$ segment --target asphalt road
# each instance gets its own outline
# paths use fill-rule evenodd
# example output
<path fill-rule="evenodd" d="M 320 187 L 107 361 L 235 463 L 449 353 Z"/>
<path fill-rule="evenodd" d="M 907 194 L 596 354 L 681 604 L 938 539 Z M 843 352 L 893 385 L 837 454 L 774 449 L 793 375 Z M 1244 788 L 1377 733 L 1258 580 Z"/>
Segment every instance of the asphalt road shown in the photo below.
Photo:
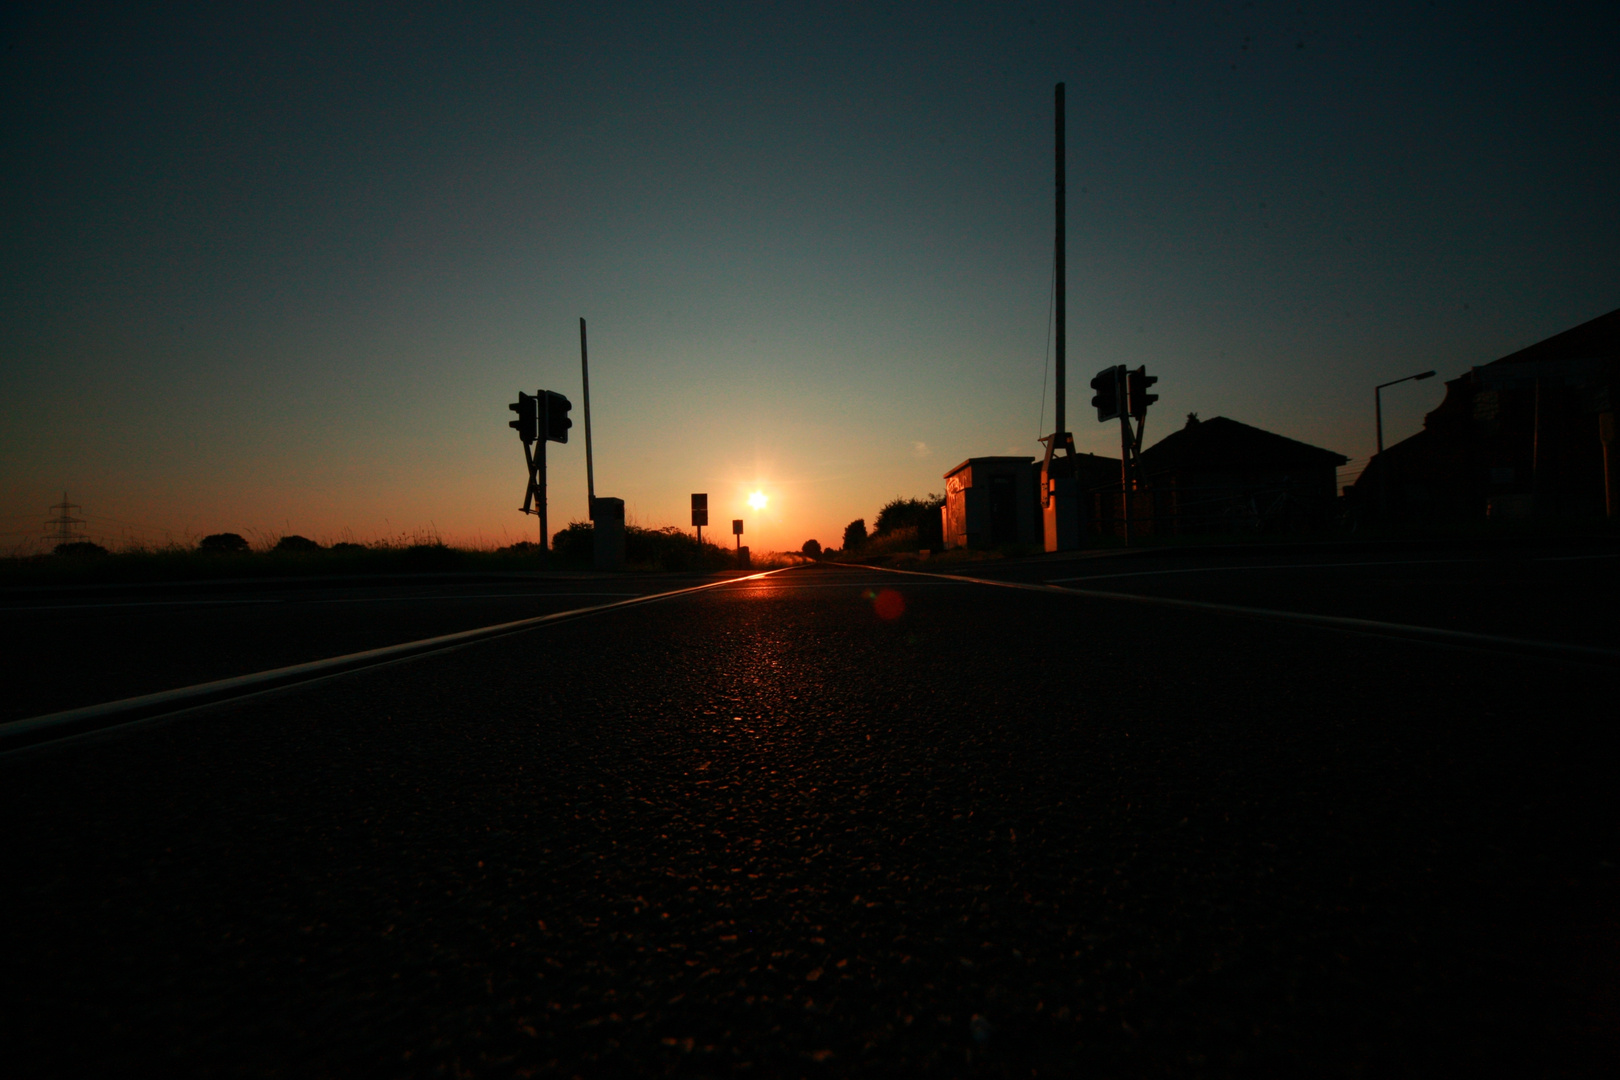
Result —
<path fill-rule="evenodd" d="M 0 599 L 0 649 L 15 662 L 17 675 L 0 705 L 0 722 L 180 687 L 539 615 L 619 601 L 712 580 L 691 575 L 651 576 L 566 574 L 549 576 L 425 575 L 375 580 L 277 579 L 61 590 L 18 590 Z"/>
<path fill-rule="evenodd" d="M 6 1059 L 55 1074 L 145 1066 L 185 1075 L 865 1074 L 1136 1075 L 1606 1074 L 1620 1050 L 1620 808 L 1614 782 L 1613 664 L 1441 646 L 1229 614 L 856 570 L 807 568 L 626 608 L 272 694 L 2 757 Z M 1466 589 L 1377 588 L 1395 569 L 1218 570 L 1175 575 L 1177 595 L 1241 600 L 1416 618 Z M 1586 587 L 1561 601 L 1534 587 L 1523 627 L 1601 645 L 1603 627 L 1558 629 L 1558 603 L 1586 612 L 1615 574 L 1601 559 L 1572 574 L 1529 561 L 1519 573 Z M 1037 561 L 993 570 L 1022 581 L 1160 569 L 1152 560 Z M 223 641 L 217 610 L 170 618 L 169 643 Z M 1496 632 L 1505 600 L 1458 624 Z M 1108 579 L 1113 591 L 1168 589 L 1144 577 Z"/>

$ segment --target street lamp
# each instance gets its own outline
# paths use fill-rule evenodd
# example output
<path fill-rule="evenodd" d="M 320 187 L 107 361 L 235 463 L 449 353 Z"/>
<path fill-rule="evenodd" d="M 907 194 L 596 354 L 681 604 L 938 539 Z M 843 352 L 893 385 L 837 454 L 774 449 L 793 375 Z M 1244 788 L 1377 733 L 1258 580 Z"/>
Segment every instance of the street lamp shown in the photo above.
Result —
<path fill-rule="evenodd" d="M 1420 381 L 1432 377 L 1437 373 L 1433 370 L 1423 372 L 1381 384 L 1375 387 L 1375 412 L 1377 436 L 1377 452 L 1381 454 L 1384 448 L 1383 444 L 1381 408 L 1381 390 L 1386 387 L 1409 381 Z"/>

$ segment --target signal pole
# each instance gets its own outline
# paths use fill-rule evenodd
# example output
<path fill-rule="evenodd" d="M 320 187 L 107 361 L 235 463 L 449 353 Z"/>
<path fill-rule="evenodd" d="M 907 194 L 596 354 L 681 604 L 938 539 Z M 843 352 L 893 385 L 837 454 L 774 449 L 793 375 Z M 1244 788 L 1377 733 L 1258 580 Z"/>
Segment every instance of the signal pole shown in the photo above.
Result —
<path fill-rule="evenodd" d="M 1054 252 L 1055 328 L 1055 428 L 1058 439 L 1062 440 L 1066 432 L 1066 371 L 1065 348 L 1066 334 L 1065 199 L 1065 107 L 1064 82 L 1055 86 L 1055 229 Z"/>
<path fill-rule="evenodd" d="M 582 316 L 579 321 L 581 350 L 583 402 L 587 466 L 588 498 L 588 519 L 594 522 L 596 515 L 594 489 L 594 476 L 592 450 L 592 437 L 586 330 L 586 321 Z"/>

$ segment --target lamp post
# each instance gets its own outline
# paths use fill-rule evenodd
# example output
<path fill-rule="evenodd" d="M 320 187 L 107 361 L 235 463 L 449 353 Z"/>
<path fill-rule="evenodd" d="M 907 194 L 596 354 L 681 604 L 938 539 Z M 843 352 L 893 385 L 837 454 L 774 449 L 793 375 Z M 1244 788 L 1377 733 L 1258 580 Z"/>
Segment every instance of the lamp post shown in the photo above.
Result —
<path fill-rule="evenodd" d="M 1409 381 L 1420 381 L 1432 377 L 1437 373 L 1433 370 L 1423 372 L 1381 384 L 1375 387 L 1375 413 L 1377 440 L 1377 452 L 1381 454 L 1384 448 L 1383 444 L 1381 408 L 1381 390 L 1386 387 Z"/>

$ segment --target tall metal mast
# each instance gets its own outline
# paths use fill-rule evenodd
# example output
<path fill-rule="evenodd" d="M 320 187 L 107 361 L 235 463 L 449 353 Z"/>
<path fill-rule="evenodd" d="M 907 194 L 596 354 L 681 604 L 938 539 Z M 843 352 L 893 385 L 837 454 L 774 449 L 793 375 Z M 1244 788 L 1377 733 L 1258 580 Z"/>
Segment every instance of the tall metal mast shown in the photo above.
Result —
<path fill-rule="evenodd" d="M 1054 258 L 1055 352 L 1055 416 L 1057 437 L 1061 441 L 1066 431 L 1066 374 L 1065 351 L 1066 317 L 1065 245 L 1065 140 L 1064 83 L 1060 82 L 1055 87 L 1055 248 Z"/>
<path fill-rule="evenodd" d="M 588 497 L 588 518 L 594 522 L 596 515 L 596 501 L 594 493 L 594 477 L 592 451 L 591 416 L 588 371 L 586 321 L 582 316 L 579 321 L 580 329 L 583 399 L 587 463 Z"/>

